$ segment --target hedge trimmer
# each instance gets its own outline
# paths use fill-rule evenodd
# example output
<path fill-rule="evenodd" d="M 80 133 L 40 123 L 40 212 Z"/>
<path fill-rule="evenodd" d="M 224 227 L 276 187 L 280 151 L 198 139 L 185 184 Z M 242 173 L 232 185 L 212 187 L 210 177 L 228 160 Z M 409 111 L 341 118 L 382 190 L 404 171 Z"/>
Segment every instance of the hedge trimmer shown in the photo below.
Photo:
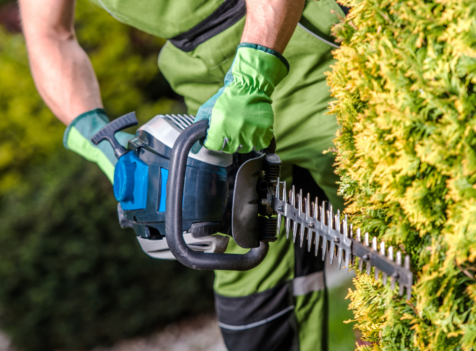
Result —
<path fill-rule="evenodd" d="M 91 139 L 95 145 L 105 139 L 112 144 L 118 159 L 114 179 L 114 193 L 118 202 L 119 221 L 122 227 L 132 227 L 135 231 L 142 248 L 149 255 L 156 258 L 175 258 L 183 264 L 194 269 L 233 270 L 248 270 L 260 264 L 267 254 L 270 242 L 276 241 L 283 225 L 287 237 L 303 246 L 305 242 L 309 252 L 312 248 L 317 257 L 320 251 L 323 261 L 327 255 L 331 264 L 336 259 L 339 267 L 365 269 L 368 275 L 374 266 L 374 276 L 377 280 L 381 274 L 384 285 L 391 279 L 392 290 L 398 281 L 400 295 L 406 290 L 408 299 L 411 295 L 413 275 L 410 269 L 410 256 L 403 258 L 400 250 L 394 254 L 393 246 L 386 249 L 383 242 L 379 243 L 348 223 L 347 214 L 342 218 L 340 212 L 334 213 L 332 205 L 324 201 L 319 206 L 317 198 L 311 201 L 309 193 L 305 196 L 293 186 L 288 193 L 287 183 L 280 180 L 281 159 L 275 153 L 275 142 L 267 149 L 244 156 L 239 154 L 231 155 L 212 151 L 202 148 L 198 154 L 188 154 L 193 144 L 206 136 L 208 125 L 207 120 L 193 124 L 193 116 L 159 115 L 138 129 L 135 137 L 129 141 L 128 151 L 118 143 L 113 135 L 117 132 L 138 123 L 133 112 L 111 122 Z M 230 235 L 240 247 L 251 249 L 244 255 L 224 254 Z M 229 235 L 214 235 L 222 232 Z"/>

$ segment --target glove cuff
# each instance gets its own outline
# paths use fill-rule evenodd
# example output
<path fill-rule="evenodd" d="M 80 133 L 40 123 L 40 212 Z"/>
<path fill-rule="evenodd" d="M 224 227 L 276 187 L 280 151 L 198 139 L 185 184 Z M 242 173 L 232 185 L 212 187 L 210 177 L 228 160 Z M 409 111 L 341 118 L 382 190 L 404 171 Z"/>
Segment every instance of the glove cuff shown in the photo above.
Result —
<path fill-rule="evenodd" d="M 237 50 L 241 48 L 249 48 L 261 51 L 267 54 L 277 57 L 284 64 L 287 69 L 288 73 L 290 69 L 290 66 L 288 62 L 284 56 L 280 53 L 274 50 L 264 46 L 257 44 L 249 43 L 245 42 L 238 45 Z"/>
<path fill-rule="evenodd" d="M 112 148 L 107 142 L 103 142 L 96 146 L 92 144 L 91 137 L 107 124 L 109 120 L 104 110 L 100 108 L 86 112 L 75 118 L 71 124 L 65 130 L 63 141 L 65 148 L 78 154 L 88 160 L 97 164 L 113 184 L 114 167 L 117 161 Z"/>
<path fill-rule="evenodd" d="M 109 122 L 109 119 L 106 112 L 103 108 L 99 108 L 86 112 L 76 117 L 67 127 L 64 133 L 63 138 L 63 146 L 69 151 L 68 142 L 70 131 L 74 128 L 78 129 L 83 136 L 89 140 L 93 135 Z"/>
<path fill-rule="evenodd" d="M 225 78 L 225 86 L 232 82 L 246 86 L 253 90 L 261 91 L 270 97 L 276 86 L 287 76 L 289 69 L 289 65 L 286 59 L 276 51 L 257 44 L 243 43 L 237 47 L 237 52 L 234 61 L 230 70 Z"/>

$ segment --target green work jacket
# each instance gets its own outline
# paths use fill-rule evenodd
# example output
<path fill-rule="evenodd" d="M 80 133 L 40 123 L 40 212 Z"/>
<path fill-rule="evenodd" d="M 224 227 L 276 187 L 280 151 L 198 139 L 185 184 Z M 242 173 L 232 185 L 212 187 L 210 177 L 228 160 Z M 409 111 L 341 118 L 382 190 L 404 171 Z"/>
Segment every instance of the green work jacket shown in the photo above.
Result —
<path fill-rule="evenodd" d="M 173 38 L 191 29 L 213 14 L 219 7 L 225 4 L 225 0 L 91 0 L 95 3 L 106 10 L 111 16 L 124 23 L 148 33 L 159 37 L 168 39 Z"/>

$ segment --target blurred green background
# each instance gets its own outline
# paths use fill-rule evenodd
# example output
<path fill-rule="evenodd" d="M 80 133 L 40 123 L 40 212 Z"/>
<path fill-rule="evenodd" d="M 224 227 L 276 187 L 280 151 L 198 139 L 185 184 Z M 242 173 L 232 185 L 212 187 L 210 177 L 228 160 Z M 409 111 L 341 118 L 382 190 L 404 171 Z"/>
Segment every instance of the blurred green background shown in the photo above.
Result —
<path fill-rule="evenodd" d="M 52 114 L 39 97 L 30 74 L 24 40 L 20 31 L 15 4 L 7 0 L 0 0 L 0 171 L 0 329 L 10 337 L 14 346 L 20 350 L 76 350 L 111 344 L 119 340 L 147 334 L 166 324 L 188 316 L 211 311 L 213 307 L 212 273 L 189 270 L 176 262 L 154 260 L 142 253 L 132 230 L 121 230 L 117 222 L 116 204 L 110 183 L 97 167 L 63 148 L 62 137 L 65 128 Z M 112 118 L 135 110 L 141 124 L 159 113 L 184 112 L 184 106 L 179 97 L 174 94 L 157 68 L 157 56 L 165 40 L 152 37 L 122 24 L 86 0 L 78 0 L 76 26 L 78 39 L 89 55 L 98 77 L 105 107 Z M 351 326 L 342 324 L 342 320 L 352 318 L 345 302 L 346 286 L 331 292 L 331 351 L 353 350 L 354 338 Z"/>

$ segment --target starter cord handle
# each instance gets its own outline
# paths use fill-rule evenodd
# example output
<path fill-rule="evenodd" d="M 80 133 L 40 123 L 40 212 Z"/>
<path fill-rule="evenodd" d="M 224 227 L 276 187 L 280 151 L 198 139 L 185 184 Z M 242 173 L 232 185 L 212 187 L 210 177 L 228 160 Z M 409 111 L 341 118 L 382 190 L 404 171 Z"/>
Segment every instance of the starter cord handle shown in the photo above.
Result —
<path fill-rule="evenodd" d="M 226 270 L 243 271 L 251 269 L 260 264 L 265 258 L 269 248 L 268 243 L 260 242 L 260 247 L 251 249 L 248 253 L 242 255 L 236 254 L 212 253 L 197 252 L 192 250 L 185 242 L 183 237 L 182 222 L 182 205 L 184 189 L 184 184 L 188 155 L 195 142 L 205 137 L 208 129 L 208 121 L 204 120 L 193 124 L 183 130 L 176 140 L 173 147 L 170 160 L 169 175 L 167 185 L 166 210 L 165 226 L 166 234 L 166 239 L 170 250 L 177 260 L 189 268 L 200 270 Z"/>
<path fill-rule="evenodd" d="M 105 126 L 100 130 L 91 138 L 91 142 L 95 145 L 98 145 L 101 141 L 106 140 L 110 143 L 114 151 L 116 158 L 118 159 L 122 156 L 128 152 L 123 146 L 119 144 L 115 137 L 115 133 L 124 129 L 134 126 L 138 124 L 135 114 L 135 112 L 132 112 L 114 120 Z"/>

